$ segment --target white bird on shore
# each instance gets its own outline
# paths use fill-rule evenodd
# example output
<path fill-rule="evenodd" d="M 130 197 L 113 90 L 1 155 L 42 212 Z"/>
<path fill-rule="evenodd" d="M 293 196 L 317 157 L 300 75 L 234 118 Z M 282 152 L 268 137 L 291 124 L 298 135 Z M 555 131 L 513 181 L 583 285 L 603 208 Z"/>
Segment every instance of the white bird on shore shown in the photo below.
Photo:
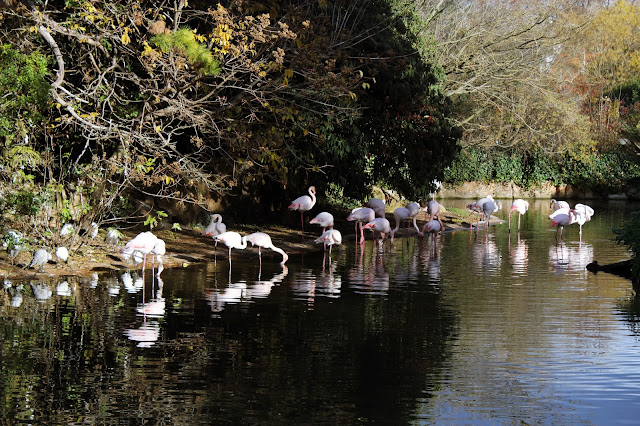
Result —
<path fill-rule="evenodd" d="M 55 254 L 58 259 L 65 263 L 68 263 L 69 253 L 67 248 L 63 246 L 59 247 L 58 247 Z"/>
<path fill-rule="evenodd" d="M 48 263 L 48 261 L 52 259 L 51 253 L 45 248 L 42 248 L 35 251 L 32 258 L 31 262 L 28 266 L 34 268 L 39 268 L 39 272 L 44 273 L 44 265 Z"/>
<path fill-rule="evenodd" d="M 296 210 L 300 211 L 301 217 L 301 222 L 302 238 L 304 241 L 304 212 L 312 209 L 316 202 L 316 190 L 315 186 L 310 186 L 308 190 L 309 195 L 304 195 L 297 198 L 288 206 L 288 210 Z"/>

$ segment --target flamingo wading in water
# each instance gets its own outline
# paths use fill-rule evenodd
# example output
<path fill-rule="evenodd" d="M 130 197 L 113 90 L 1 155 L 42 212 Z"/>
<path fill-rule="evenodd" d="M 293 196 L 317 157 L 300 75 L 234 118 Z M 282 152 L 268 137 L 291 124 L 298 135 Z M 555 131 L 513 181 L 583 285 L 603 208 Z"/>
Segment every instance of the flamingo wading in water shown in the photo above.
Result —
<path fill-rule="evenodd" d="M 289 205 L 288 210 L 299 210 L 301 214 L 301 222 L 302 238 L 304 241 L 304 212 L 312 209 L 316 202 L 316 190 L 315 186 L 310 186 L 308 190 L 310 195 L 304 195 L 297 198 Z"/>
<path fill-rule="evenodd" d="M 334 223 L 334 218 L 332 214 L 327 212 L 321 212 L 312 219 L 309 223 L 318 225 L 323 227 L 323 234 L 327 228 L 333 229 Z"/>
<path fill-rule="evenodd" d="M 552 221 L 551 226 L 556 228 L 556 242 L 558 239 L 558 229 L 560 232 L 560 240 L 562 240 L 564 227 L 574 223 L 574 211 L 567 208 L 560 208 L 553 212 L 549 217 Z"/>
<path fill-rule="evenodd" d="M 326 246 L 329 246 L 329 255 L 331 255 L 332 245 L 342 245 L 342 234 L 337 230 L 331 229 L 326 231 L 319 237 L 315 241 L 315 243 L 323 243 L 326 250 Z"/>
<path fill-rule="evenodd" d="M 356 208 L 352 210 L 351 214 L 347 217 L 347 221 L 355 221 L 356 231 L 356 241 L 358 238 L 358 225 L 360 229 L 360 244 L 365 244 L 365 239 L 363 227 L 363 223 L 368 223 L 375 219 L 375 211 L 368 207 L 362 207 L 360 208 Z"/>
<path fill-rule="evenodd" d="M 229 255 L 229 263 L 231 266 L 231 249 L 245 249 L 247 246 L 247 242 L 238 232 L 228 231 L 214 237 L 214 241 L 219 241 L 223 243 L 228 247 Z"/>
<path fill-rule="evenodd" d="M 151 232 L 147 231 L 139 234 L 127 243 L 121 250 L 121 254 L 126 258 L 130 258 L 134 252 L 139 252 L 143 257 L 143 274 L 146 266 L 146 256 L 153 251 L 155 255 L 160 249 L 159 243 L 164 247 L 164 242 L 158 238 Z M 158 248 L 155 247 L 158 243 Z M 158 242 L 162 241 L 162 243 Z"/>
<path fill-rule="evenodd" d="M 267 233 L 261 232 L 256 232 L 243 237 L 242 237 L 246 247 L 246 241 L 248 241 L 254 246 L 258 246 L 259 260 L 261 267 L 261 248 L 270 249 L 282 255 L 282 261 L 279 263 L 284 266 L 285 263 L 288 259 L 288 255 L 281 249 L 273 245 L 271 237 Z"/>
<path fill-rule="evenodd" d="M 513 201 L 509 215 L 509 232 L 511 229 L 511 215 L 514 211 L 518 213 L 518 232 L 520 229 L 520 222 L 521 216 L 527 212 L 529 207 L 529 203 L 522 199 L 517 199 Z"/>

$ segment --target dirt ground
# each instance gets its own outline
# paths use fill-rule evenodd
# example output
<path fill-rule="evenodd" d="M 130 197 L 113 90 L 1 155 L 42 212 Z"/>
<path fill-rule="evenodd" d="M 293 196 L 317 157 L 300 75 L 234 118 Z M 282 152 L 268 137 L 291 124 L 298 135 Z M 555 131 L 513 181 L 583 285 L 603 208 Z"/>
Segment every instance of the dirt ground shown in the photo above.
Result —
<path fill-rule="evenodd" d="M 94 272 L 129 269 L 132 265 L 127 263 L 120 257 L 120 250 L 126 242 L 135 236 L 137 232 L 126 232 L 116 248 L 104 242 L 105 230 L 100 230 L 98 236 L 92 240 L 87 240 L 76 250 L 71 252 L 67 264 L 60 262 L 52 252 L 53 259 L 44 267 L 43 273 L 28 266 L 31 261 L 32 252 L 22 251 L 17 257 L 13 266 L 5 249 L 0 252 L 0 277 L 8 279 L 40 279 L 59 276 L 87 276 Z M 167 253 L 164 257 L 164 268 L 183 267 L 196 263 L 212 261 L 214 257 L 214 243 L 212 237 L 201 236 L 202 229 L 185 229 L 178 231 L 164 230 L 152 232 L 165 241 Z M 305 240 L 302 240 L 300 230 L 279 226 L 273 226 L 268 229 L 260 229 L 254 226 L 234 226 L 233 230 L 243 235 L 259 231 L 266 232 L 271 236 L 273 243 L 290 255 L 318 251 L 322 251 L 322 245 L 314 243 L 314 239 L 322 233 L 319 227 L 305 224 Z M 468 222 L 463 222 L 459 216 L 446 212 L 441 215 L 445 227 L 445 233 L 460 229 L 468 229 Z M 354 224 L 350 222 L 336 220 L 336 228 L 343 231 L 343 242 L 355 240 Z M 233 257 L 257 256 L 257 249 L 250 246 L 244 250 L 233 250 Z M 218 244 L 217 256 L 227 257 L 228 249 L 222 244 Z M 266 250 L 263 256 L 273 256 L 280 260 L 280 254 Z M 395 226 L 393 215 L 388 213 L 387 217 L 392 225 Z M 425 221 L 418 219 L 417 223 L 421 230 Z M 371 233 L 367 232 L 366 238 L 371 238 Z M 424 218 L 424 214 L 420 212 L 419 217 Z"/>

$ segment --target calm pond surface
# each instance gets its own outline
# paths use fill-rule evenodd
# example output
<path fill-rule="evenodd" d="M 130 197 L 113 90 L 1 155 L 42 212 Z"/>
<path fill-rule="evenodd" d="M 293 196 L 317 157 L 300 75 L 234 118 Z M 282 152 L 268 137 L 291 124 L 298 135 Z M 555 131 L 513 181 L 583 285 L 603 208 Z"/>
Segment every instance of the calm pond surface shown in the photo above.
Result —
<path fill-rule="evenodd" d="M 0 424 L 367 424 L 531 424 L 637 424 L 640 418 L 640 304 L 628 280 L 604 273 L 594 275 L 584 268 L 592 259 L 604 264 L 629 258 L 625 247 L 614 244 L 611 228 L 619 227 L 637 205 L 620 202 L 591 203 L 597 214 L 585 226 L 580 244 L 577 226 L 565 229 L 564 244 L 555 244 L 555 229 L 550 227 L 548 201 L 537 200 L 522 219 L 521 232 L 509 235 L 506 222 L 474 233 L 465 230 L 448 233 L 438 240 L 403 238 L 390 250 L 380 251 L 368 241 L 363 251 L 350 240 L 323 265 L 323 254 L 292 256 L 284 269 L 277 263 L 280 255 L 265 254 L 261 271 L 256 258 L 235 260 L 230 271 L 223 249 L 216 262 L 163 271 L 161 282 L 148 273 L 144 283 L 134 271 L 55 281 L 14 282 L 0 292 Z M 463 207 L 467 201 L 446 200 L 444 205 Z M 342 233 L 354 232 L 350 223 Z"/>

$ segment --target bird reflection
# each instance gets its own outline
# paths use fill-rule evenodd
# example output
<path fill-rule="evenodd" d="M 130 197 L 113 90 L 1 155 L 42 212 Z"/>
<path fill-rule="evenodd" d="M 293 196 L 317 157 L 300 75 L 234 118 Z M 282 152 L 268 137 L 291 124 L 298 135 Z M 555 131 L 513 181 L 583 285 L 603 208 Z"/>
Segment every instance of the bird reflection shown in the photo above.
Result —
<path fill-rule="evenodd" d="M 569 244 L 562 242 L 549 247 L 549 260 L 551 268 L 554 272 L 559 274 L 567 272 L 576 272 L 586 276 L 588 273 L 586 267 L 593 259 L 593 247 L 590 243 L 581 242 L 574 244 Z"/>
<path fill-rule="evenodd" d="M 529 249 L 528 245 L 526 241 L 520 238 L 520 234 L 518 231 L 515 244 L 511 244 L 511 234 L 509 234 L 508 247 L 509 256 L 512 264 L 513 269 L 515 274 L 520 275 L 526 275 L 528 268 L 528 255 Z"/>
<path fill-rule="evenodd" d="M 158 289 L 155 297 L 152 297 L 149 302 L 143 301 L 137 308 L 137 312 L 142 314 L 146 317 L 147 316 L 154 318 L 160 318 L 164 317 L 165 310 L 166 304 L 165 298 L 162 297 L 163 281 L 162 279 L 158 277 Z"/>
<path fill-rule="evenodd" d="M 373 251 L 368 254 L 363 251 L 357 256 L 354 265 L 348 272 L 350 286 L 354 288 L 356 292 L 362 292 L 374 294 L 386 294 L 389 288 L 390 276 L 385 263 L 385 258 L 381 254 L 377 247 L 373 245 Z"/>
<path fill-rule="evenodd" d="M 124 332 L 128 339 L 133 341 L 138 342 L 137 347 L 146 348 L 153 346 L 157 341 L 159 337 L 160 331 L 160 324 L 156 321 L 144 321 L 142 325 L 138 328 L 129 329 Z"/>
<path fill-rule="evenodd" d="M 35 299 L 39 302 L 44 302 L 50 299 L 53 293 L 51 289 L 47 285 L 43 283 L 38 283 L 36 284 L 32 284 L 31 286 Z"/>
<path fill-rule="evenodd" d="M 17 286 L 13 286 L 10 281 L 4 280 L 4 288 L 7 293 L 9 297 L 10 302 L 10 306 L 16 308 L 21 306 L 23 301 L 23 295 L 22 293 L 23 289 L 23 285 L 21 284 Z"/>
<path fill-rule="evenodd" d="M 288 274 L 288 267 L 282 264 L 282 271 L 274 276 L 269 280 L 258 280 L 254 282 L 241 281 L 234 283 L 230 283 L 225 289 L 211 288 L 205 290 L 204 296 L 210 307 L 212 312 L 217 313 L 222 312 L 226 304 L 233 304 L 246 302 L 254 298 L 264 298 L 268 297 L 272 290 L 273 286 L 283 281 Z"/>
<path fill-rule="evenodd" d="M 471 260 L 479 273 L 485 275 L 494 275 L 500 270 L 501 262 L 501 257 L 497 246 L 494 240 L 494 234 L 486 233 L 478 236 L 475 244 L 472 244 L 470 252 Z"/>
<path fill-rule="evenodd" d="M 440 259 L 442 248 L 443 237 L 438 240 L 434 233 L 434 236 L 426 239 L 424 243 L 420 245 L 420 248 L 418 254 L 421 260 L 421 263 L 426 272 L 428 278 L 431 283 L 439 283 L 441 279 L 440 266 Z"/>
<path fill-rule="evenodd" d="M 72 289 L 72 285 L 71 287 L 67 280 L 61 282 L 56 285 L 56 294 L 60 296 L 68 297 L 72 295 L 73 290 Z"/>

